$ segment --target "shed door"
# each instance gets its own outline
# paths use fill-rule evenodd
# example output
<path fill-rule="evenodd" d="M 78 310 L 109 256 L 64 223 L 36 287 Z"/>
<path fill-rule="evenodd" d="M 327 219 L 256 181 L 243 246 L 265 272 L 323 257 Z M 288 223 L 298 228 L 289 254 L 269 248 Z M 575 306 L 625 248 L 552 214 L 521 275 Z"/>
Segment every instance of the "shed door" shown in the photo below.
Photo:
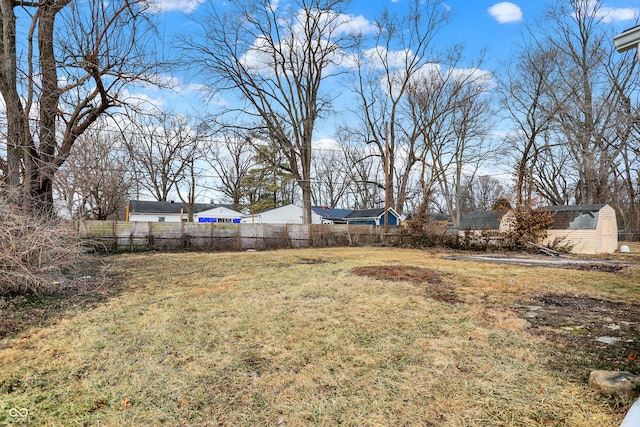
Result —
<path fill-rule="evenodd" d="M 601 250 L 604 252 L 611 252 L 615 251 L 617 245 L 614 239 L 614 234 L 613 219 L 609 217 L 603 217 L 602 220 L 602 239 Z"/>

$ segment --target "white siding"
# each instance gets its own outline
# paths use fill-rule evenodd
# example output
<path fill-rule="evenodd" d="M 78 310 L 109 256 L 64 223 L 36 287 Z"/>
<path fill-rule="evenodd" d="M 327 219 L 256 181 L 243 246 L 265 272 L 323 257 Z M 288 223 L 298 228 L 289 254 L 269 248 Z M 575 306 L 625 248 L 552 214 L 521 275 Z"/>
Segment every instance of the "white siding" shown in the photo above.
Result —
<path fill-rule="evenodd" d="M 262 212 L 258 214 L 244 216 L 242 219 L 242 223 L 269 224 L 303 224 L 303 217 L 302 208 L 292 204 Z M 322 217 L 312 211 L 312 224 L 322 224 Z"/>
<path fill-rule="evenodd" d="M 160 218 L 164 218 L 164 222 L 180 222 L 180 214 L 166 213 L 152 213 L 148 214 L 136 213 L 129 213 L 129 221 L 154 222 L 161 222 Z M 186 211 L 182 217 L 187 218 Z"/>
<path fill-rule="evenodd" d="M 194 214 L 194 222 L 199 222 L 199 218 L 213 218 L 223 223 L 225 219 L 231 221 L 235 219 L 238 220 L 244 215 L 241 213 L 225 207 L 215 207 L 217 208 L 207 210 Z"/>
<path fill-rule="evenodd" d="M 573 253 L 582 254 L 594 254 L 602 252 L 599 249 L 601 245 L 600 233 L 596 230 L 548 230 L 547 237 L 542 244 L 550 244 L 554 239 L 563 238 L 565 239 L 559 245 L 568 244 L 573 246 L 572 251 Z"/>
<path fill-rule="evenodd" d="M 545 239 L 544 244 L 552 242 L 554 238 L 564 237 L 566 241 L 574 246 L 571 252 L 581 254 L 613 253 L 617 250 L 618 242 L 618 234 L 615 210 L 610 206 L 606 204 L 598 213 L 598 221 L 595 230 L 549 230 L 547 239 Z"/>

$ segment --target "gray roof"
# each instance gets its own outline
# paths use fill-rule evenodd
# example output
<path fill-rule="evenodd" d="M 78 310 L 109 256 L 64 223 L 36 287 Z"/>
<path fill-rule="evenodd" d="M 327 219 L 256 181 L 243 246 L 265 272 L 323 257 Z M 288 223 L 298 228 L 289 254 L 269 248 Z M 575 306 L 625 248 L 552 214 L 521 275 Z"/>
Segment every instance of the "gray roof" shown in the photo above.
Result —
<path fill-rule="evenodd" d="M 559 230 L 583 230 L 596 229 L 600 210 L 608 204 L 577 205 L 566 205 L 550 206 L 546 208 L 549 212 L 553 213 L 553 223 L 550 229 Z M 481 211 L 469 213 L 462 218 L 459 229 L 464 230 L 480 230 L 484 229 L 489 230 L 498 230 L 502 219 L 504 215 L 507 211 L 493 210 L 495 211 Z"/>
<path fill-rule="evenodd" d="M 602 203 L 601 204 L 581 205 L 560 205 L 548 206 L 546 209 L 551 212 L 592 212 L 596 212 L 600 210 L 608 204 Z"/>
<path fill-rule="evenodd" d="M 384 213 L 384 208 L 374 208 L 376 209 L 354 210 L 347 216 L 348 219 L 365 218 L 376 218 L 381 217 Z M 391 209 L 390 212 L 391 214 Z"/>
<path fill-rule="evenodd" d="M 472 212 L 464 216 L 461 220 L 459 229 L 464 230 L 468 229 L 471 230 L 498 230 L 500 227 L 500 222 L 507 211 L 503 210 L 495 210 L 491 211 L 482 211 Z"/>
<path fill-rule="evenodd" d="M 592 230 L 597 228 L 599 212 L 606 204 L 591 204 L 593 205 L 551 206 L 546 209 L 554 213 L 553 220 L 552 229 L 559 230 Z"/>
<path fill-rule="evenodd" d="M 320 207 L 312 207 L 312 210 L 323 218 L 328 219 L 342 219 L 347 217 L 354 210 L 350 209 L 335 209 Z"/>
<path fill-rule="evenodd" d="M 312 210 L 319 215 L 326 219 L 337 220 L 346 220 L 378 218 L 384 215 L 384 208 L 365 209 L 361 210 L 347 209 L 326 209 L 322 207 L 313 207 Z M 394 211 L 391 208 L 389 211 L 391 215 L 396 215 Z"/>
<path fill-rule="evenodd" d="M 129 203 L 129 208 L 131 213 L 150 214 L 160 213 L 175 214 L 180 214 L 181 210 L 186 213 L 188 208 L 182 203 L 167 201 L 152 201 L 130 200 Z M 233 207 L 210 204 L 196 203 L 194 206 L 194 213 L 197 213 L 218 207 L 224 207 L 235 210 Z"/>

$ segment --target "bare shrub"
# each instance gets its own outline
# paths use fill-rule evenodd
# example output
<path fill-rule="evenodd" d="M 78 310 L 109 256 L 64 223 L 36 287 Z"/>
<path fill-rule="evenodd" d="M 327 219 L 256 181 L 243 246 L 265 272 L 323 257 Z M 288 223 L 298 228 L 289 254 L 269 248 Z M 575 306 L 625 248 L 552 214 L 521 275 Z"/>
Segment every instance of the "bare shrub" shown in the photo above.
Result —
<path fill-rule="evenodd" d="M 553 225 L 553 213 L 543 208 L 520 208 L 513 211 L 512 219 L 507 232 L 504 233 L 505 241 L 504 243 L 505 249 L 520 250 L 528 249 L 530 243 L 539 244 L 547 237 L 547 230 Z"/>
<path fill-rule="evenodd" d="M 575 246 L 572 242 L 568 240 L 566 236 L 556 236 L 549 242 L 545 245 L 552 250 L 562 254 L 567 254 L 571 252 Z"/>
<path fill-rule="evenodd" d="M 436 221 L 424 220 L 424 217 L 417 220 L 411 221 L 405 229 L 401 230 L 397 237 L 397 243 L 401 246 L 417 248 L 428 247 L 437 247 L 458 248 L 459 244 L 457 237 L 452 235 L 448 231 L 448 227 L 446 223 Z"/>
<path fill-rule="evenodd" d="M 83 250 L 71 223 L 56 221 L 35 216 L 27 211 L 5 203 L 0 209 L 0 295 L 33 293 L 38 294 L 55 292 L 63 283 L 63 278 L 65 273 L 72 270 Z"/>

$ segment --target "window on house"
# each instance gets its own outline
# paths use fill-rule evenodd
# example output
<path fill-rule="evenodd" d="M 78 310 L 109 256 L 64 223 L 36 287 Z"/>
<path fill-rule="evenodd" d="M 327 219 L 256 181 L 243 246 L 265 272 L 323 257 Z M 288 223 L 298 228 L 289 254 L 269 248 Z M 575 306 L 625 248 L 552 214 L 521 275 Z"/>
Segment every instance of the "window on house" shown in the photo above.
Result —
<path fill-rule="evenodd" d="M 158 222 L 165 222 L 165 217 L 158 217 Z"/>

